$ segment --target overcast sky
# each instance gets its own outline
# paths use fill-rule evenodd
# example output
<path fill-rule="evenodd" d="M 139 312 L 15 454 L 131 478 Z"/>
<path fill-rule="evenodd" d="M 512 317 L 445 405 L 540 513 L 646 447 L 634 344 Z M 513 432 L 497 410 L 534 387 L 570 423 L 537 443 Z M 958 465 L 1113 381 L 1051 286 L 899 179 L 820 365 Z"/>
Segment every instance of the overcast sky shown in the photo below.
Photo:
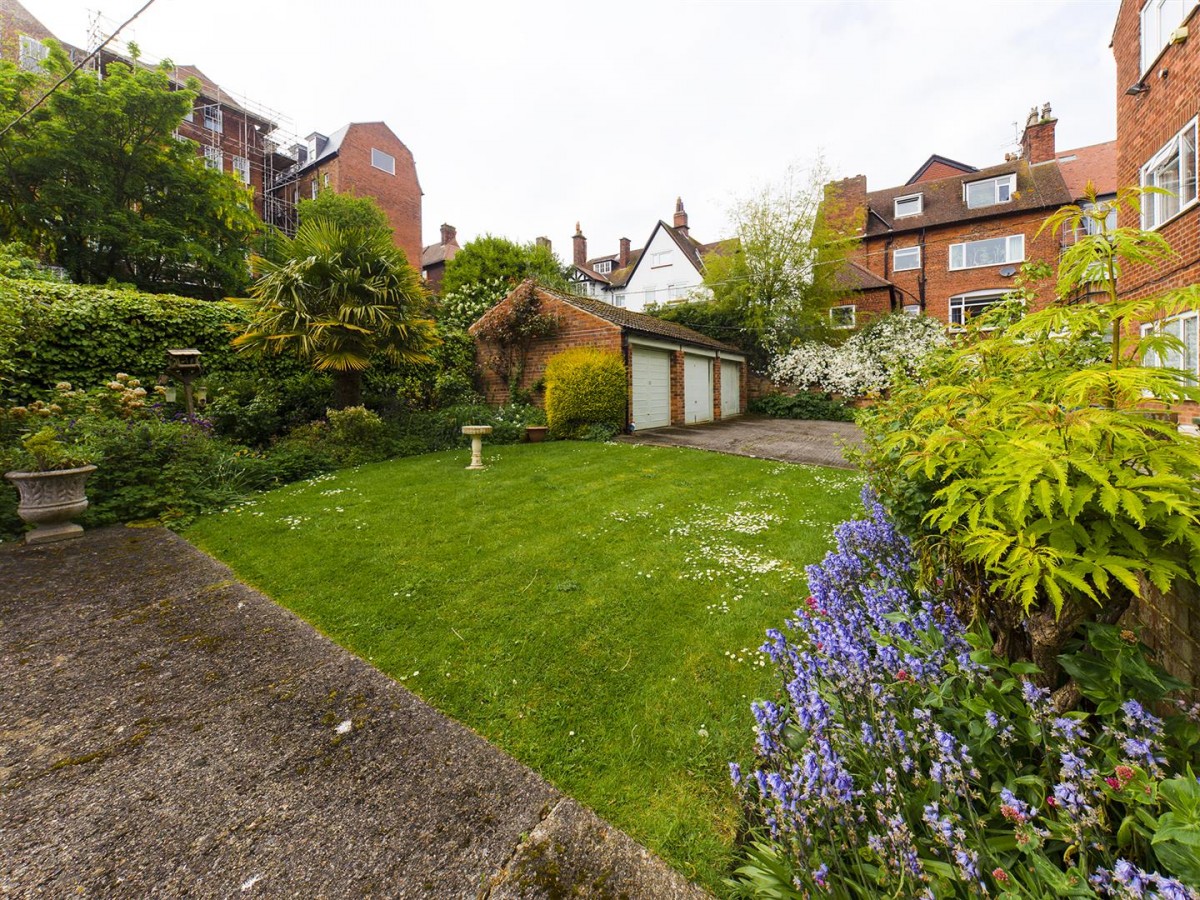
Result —
<path fill-rule="evenodd" d="M 684 198 L 693 235 L 705 241 L 727 236 L 730 204 L 783 174 L 790 162 L 806 166 L 820 152 L 837 177 L 865 173 L 870 189 L 901 185 L 932 152 L 981 167 L 1004 161 L 1031 106 L 1052 103 L 1060 150 L 1115 138 L 1115 69 L 1108 45 L 1119 0 L 844 0 L 840 2 L 753 2 L 749 0 L 594 2 L 335 0 L 158 0 L 128 31 L 146 57 L 196 65 L 227 90 L 285 114 L 298 134 L 330 133 L 349 121 L 385 120 L 413 152 L 424 193 L 424 242 L 436 241 L 440 222 L 456 225 L 461 243 L 486 231 L 526 242 L 547 234 L 561 258 L 570 259 L 570 237 L 579 219 L 593 256 L 615 251 L 622 235 L 641 247 L 659 217 L 670 221 L 676 195 Z M 67 42 L 86 45 L 92 13 L 100 12 L 109 31 L 141 5 L 141 0 L 22 0 L 30 11 Z"/>

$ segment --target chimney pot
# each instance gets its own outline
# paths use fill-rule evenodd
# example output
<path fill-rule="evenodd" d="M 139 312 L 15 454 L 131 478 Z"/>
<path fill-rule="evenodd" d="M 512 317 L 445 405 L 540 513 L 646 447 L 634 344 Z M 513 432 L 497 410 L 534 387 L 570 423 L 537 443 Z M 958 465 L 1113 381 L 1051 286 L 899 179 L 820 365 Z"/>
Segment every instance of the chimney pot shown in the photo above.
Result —
<path fill-rule="evenodd" d="M 1039 112 L 1037 106 L 1032 109 L 1021 139 L 1021 156 L 1031 165 L 1054 160 L 1056 153 L 1055 129 L 1057 120 L 1052 117 L 1050 104 L 1046 103 Z"/>
<path fill-rule="evenodd" d="M 677 201 L 674 216 L 673 226 L 685 237 L 688 237 L 688 217 L 683 204 L 681 197 L 677 197 Z"/>

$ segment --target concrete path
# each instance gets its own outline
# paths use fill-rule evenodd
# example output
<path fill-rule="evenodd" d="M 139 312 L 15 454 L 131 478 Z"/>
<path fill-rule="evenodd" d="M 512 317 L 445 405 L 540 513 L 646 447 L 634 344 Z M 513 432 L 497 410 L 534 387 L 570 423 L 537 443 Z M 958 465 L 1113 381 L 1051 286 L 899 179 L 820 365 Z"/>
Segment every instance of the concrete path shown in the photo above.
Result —
<path fill-rule="evenodd" d="M 773 460 L 846 468 L 854 468 L 842 454 L 842 443 L 858 446 L 862 445 L 862 433 L 853 423 L 776 419 L 749 415 L 709 424 L 661 428 L 621 437 L 622 441 L 660 446 L 686 447 Z"/>
<path fill-rule="evenodd" d="M 231 572 L 168 531 L 109 528 L 57 546 L 0 548 L 0 896 L 186 897 L 618 898 L 696 898 L 707 896 L 634 842 L 552 788 L 540 777 L 232 577 Z"/>

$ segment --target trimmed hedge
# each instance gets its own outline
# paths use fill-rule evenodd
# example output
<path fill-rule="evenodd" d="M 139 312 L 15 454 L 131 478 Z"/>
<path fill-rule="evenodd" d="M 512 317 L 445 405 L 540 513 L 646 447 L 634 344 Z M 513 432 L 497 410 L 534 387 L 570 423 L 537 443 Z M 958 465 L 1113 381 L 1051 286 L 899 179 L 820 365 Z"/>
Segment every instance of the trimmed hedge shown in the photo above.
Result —
<path fill-rule="evenodd" d="M 6 279 L 0 279 L 0 396 L 11 402 L 23 402 L 43 396 L 57 383 L 65 380 L 81 387 L 104 383 L 116 372 L 126 372 L 151 384 L 164 369 L 166 349 L 183 347 L 200 349 L 206 373 L 259 374 L 280 380 L 306 372 L 308 368 L 292 357 L 257 359 L 236 353 L 229 344 L 232 336 L 247 319 L 243 310 L 234 303 L 53 282 Z"/>
<path fill-rule="evenodd" d="M 594 433 L 594 425 L 617 433 L 624 427 L 627 405 L 626 369 L 619 354 L 591 348 L 576 348 L 564 351 L 550 358 L 545 366 L 545 408 L 551 435 L 557 438 L 575 438 Z"/>

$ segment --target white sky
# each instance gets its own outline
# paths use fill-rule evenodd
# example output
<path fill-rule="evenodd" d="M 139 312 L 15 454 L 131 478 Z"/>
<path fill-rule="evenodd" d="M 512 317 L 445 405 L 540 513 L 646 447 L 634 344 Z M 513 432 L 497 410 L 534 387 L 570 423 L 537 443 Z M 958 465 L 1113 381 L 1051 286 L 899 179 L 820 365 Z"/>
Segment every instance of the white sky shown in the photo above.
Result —
<path fill-rule="evenodd" d="M 385 120 L 413 152 L 423 190 L 425 243 L 434 243 L 443 220 L 457 226 L 460 243 L 487 232 L 525 241 L 548 234 L 561 258 L 569 261 L 574 223 L 580 219 L 593 256 L 615 251 L 621 235 L 641 247 L 658 218 L 670 220 L 677 194 L 685 200 L 693 236 L 706 241 L 727 236 L 730 203 L 822 152 L 836 177 L 865 173 L 871 189 L 901 185 L 932 152 L 981 167 L 1001 162 L 1031 106 L 1052 102 L 1060 150 L 1114 139 L 1116 77 L 1109 42 L 1119 0 L 862 0 L 786 2 L 763 0 L 627 0 L 540 2 L 532 0 L 408 0 L 159 0 L 122 36 L 137 40 L 145 57 L 197 65 L 219 85 L 287 115 L 299 134 L 333 131 L 348 121 Z M 67 42 L 86 45 L 91 12 L 100 11 L 110 31 L 144 0 L 22 0 L 30 11 Z"/>

